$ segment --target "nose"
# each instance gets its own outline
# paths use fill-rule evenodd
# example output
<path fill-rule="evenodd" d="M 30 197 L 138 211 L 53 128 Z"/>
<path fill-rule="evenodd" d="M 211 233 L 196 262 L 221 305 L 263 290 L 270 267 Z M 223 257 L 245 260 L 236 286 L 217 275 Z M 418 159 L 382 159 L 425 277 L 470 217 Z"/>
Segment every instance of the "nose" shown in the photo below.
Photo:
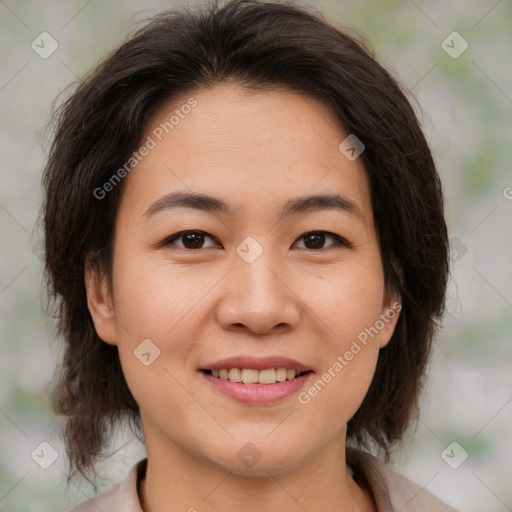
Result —
<path fill-rule="evenodd" d="M 254 261 L 249 263 L 237 254 L 234 257 L 233 267 L 225 278 L 225 287 L 216 310 L 217 321 L 225 330 L 247 330 L 257 334 L 270 334 L 296 327 L 300 319 L 301 311 L 301 302 L 294 289 L 289 275 L 284 270 L 282 265 L 270 257 L 269 251 L 265 251 Z"/>

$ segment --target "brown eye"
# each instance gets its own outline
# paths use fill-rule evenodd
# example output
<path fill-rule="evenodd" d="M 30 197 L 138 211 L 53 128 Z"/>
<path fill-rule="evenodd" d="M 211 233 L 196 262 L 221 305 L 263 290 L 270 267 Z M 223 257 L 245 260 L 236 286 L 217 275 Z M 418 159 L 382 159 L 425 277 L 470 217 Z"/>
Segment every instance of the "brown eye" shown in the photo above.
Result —
<path fill-rule="evenodd" d="M 304 240 L 304 246 L 303 248 L 315 250 L 327 248 L 326 247 L 324 247 L 325 241 L 329 239 L 334 240 L 334 243 L 328 245 L 327 247 L 336 246 L 334 245 L 343 246 L 348 246 L 349 244 L 343 239 L 337 235 L 324 231 L 316 231 L 302 235 L 299 240 Z"/>
<path fill-rule="evenodd" d="M 184 249 L 191 250 L 201 249 L 215 247 L 214 238 L 203 231 L 194 230 L 192 231 L 184 231 L 173 235 L 165 240 L 162 245 L 167 246 L 174 245 Z M 350 247 L 350 244 L 340 236 L 324 231 L 314 231 L 303 235 L 298 239 L 304 242 L 302 248 L 313 250 L 320 250 L 335 246 L 341 246 Z M 214 242 L 209 245 L 204 245 L 207 238 Z M 326 246 L 325 245 L 328 240 L 333 242 Z"/>
<path fill-rule="evenodd" d="M 207 238 L 213 240 L 211 236 L 201 231 L 186 231 L 174 235 L 167 239 L 165 245 L 176 245 L 185 249 L 200 249 L 205 248 L 204 243 Z M 182 245 L 174 243 L 176 240 L 180 240 Z M 209 245 L 211 246 L 206 247 L 213 247 L 213 245 Z"/>

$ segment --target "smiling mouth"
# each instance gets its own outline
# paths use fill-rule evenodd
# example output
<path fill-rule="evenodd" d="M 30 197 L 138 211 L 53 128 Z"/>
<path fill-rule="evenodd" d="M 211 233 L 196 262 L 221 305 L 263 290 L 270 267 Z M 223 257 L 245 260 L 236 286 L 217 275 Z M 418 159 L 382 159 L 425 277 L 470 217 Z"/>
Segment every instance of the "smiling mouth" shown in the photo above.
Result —
<path fill-rule="evenodd" d="M 247 384 L 274 384 L 277 382 L 283 382 L 289 380 L 293 380 L 307 374 L 312 373 L 312 370 L 297 372 L 293 369 L 281 368 L 270 368 L 261 370 L 251 369 L 229 368 L 230 369 L 210 370 L 206 369 L 201 371 L 216 378 L 223 380 L 227 380 L 231 382 Z"/>

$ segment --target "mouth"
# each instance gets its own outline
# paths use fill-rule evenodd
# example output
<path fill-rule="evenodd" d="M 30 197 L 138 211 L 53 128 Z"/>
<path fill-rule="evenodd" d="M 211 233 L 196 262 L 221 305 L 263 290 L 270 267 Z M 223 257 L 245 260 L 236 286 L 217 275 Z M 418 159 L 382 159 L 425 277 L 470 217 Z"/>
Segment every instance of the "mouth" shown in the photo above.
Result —
<path fill-rule="evenodd" d="M 229 398 L 247 405 L 260 405 L 276 403 L 289 398 L 298 392 L 305 386 L 310 379 L 310 375 L 315 373 L 313 369 L 293 359 L 277 356 L 273 357 L 257 358 L 250 356 L 237 356 L 210 363 L 198 369 L 198 373 L 202 375 L 206 383 L 212 387 L 215 391 Z"/>
<path fill-rule="evenodd" d="M 272 368 L 261 370 L 245 369 L 249 372 L 244 372 L 244 369 L 237 369 L 231 368 L 225 372 L 220 370 L 214 371 L 219 373 L 218 377 L 213 376 L 214 370 L 203 369 L 198 372 L 213 390 L 228 398 L 245 405 L 255 405 L 275 404 L 290 398 L 300 391 L 307 383 L 314 372 L 310 370 L 297 373 L 292 377 L 292 372 L 288 375 L 292 378 L 281 381 L 277 381 L 277 373 L 281 379 L 284 373 Z M 234 381 L 230 381 L 230 374 L 234 374 Z M 238 377 L 246 381 L 238 381 Z"/>
<path fill-rule="evenodd" d="M 236 383 L 249 384 L 260 384 L 271 385 L 280 382 L 290 381 L 314 372 L 311 370 L 307 370 L 299 372 L 291 368 L 267 368 L 262 370 L 247 368 L 223 368 L 221 369 L 202 369 L 200 371 L 217 379 L 225 380 Z"/>

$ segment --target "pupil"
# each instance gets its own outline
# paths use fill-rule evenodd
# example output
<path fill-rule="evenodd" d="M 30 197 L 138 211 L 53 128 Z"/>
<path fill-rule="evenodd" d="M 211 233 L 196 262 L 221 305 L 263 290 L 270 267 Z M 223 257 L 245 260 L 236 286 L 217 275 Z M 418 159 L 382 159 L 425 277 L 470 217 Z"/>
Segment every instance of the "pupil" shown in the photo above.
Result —
<path fill-rule="evenodd" d="M 316 234 L 311 234 L 306 237 L 307 240 L 313 240 L 313 244 L 314 248 L 320 248 L 323 246 L 324 242 L 324 235 L 322 234 L 314 233 Z"/>
<path fill-rule="evenodd" d="M 189 233 L 184 236 L 184 244 L 187 248 L 187 246 L 192 246 L 192 248 L 194 248 L 201 245 L 201 239 L 202 235 L 198 233 Z"/>

